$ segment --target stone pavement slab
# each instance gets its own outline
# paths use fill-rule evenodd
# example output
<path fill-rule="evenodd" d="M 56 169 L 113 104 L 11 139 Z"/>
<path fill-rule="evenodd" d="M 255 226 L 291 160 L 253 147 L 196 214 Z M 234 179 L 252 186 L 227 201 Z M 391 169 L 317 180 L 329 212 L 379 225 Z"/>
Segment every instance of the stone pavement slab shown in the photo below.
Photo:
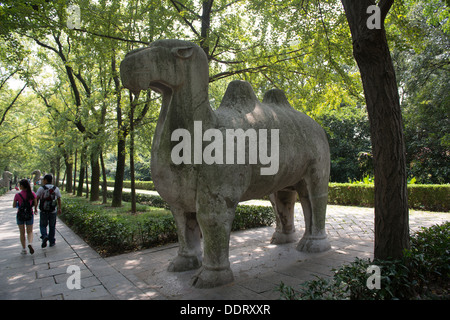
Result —
<path fill-rule="evenodd" d="M 137 288 L 118 271 L 108 264 L 104 259 L 63 223 L 58 219 L 57 224 L 56 243 L 55 247 L 40 248 L 39 215 L 35 216 L 34 229 L 34 254 L 20 255 L 21 248 L 19 238 L 19 232 L 15 220 L 15 211 L 12 207 L 12 202 L 15 192 L 11 191 L 0 198 L 0 299 L 25 299 L 29 300 L 44 299 L 76 300 L 107 299 L 132 299 L 145 298 L 145 294 Z M 68 272 L 68 266 L 76 266 L 80 269 L 81 289 L 71 289 L 66 285 L 69 278 L 73 273 Z"/>
<path fill-rule="evenodd" d="M 282 283 L 294 287 L 317 276 L 331 276 L 331 269 L 352 261 L 355 257 L 372 258 L 373 246 L 373 228 L 374 212 L 372 208 L 329 206 L 327 213 L 327 233 L 332 246 L 330 251 L 317 254 L 302 253 L 296 250 L 297 243 L 278 245 L 269 244 L 274 227 L 267 227 L 235 232 L 231 234 L 230 251 L 230 262 L 235 278 L 233 283 L 221 287 L 209 289 L 197 289 L 189 285 L 197 270 L 171 274 L 167 270 L 168 264 L 177 255 L 178 245 L 174 244 L 103 258 L 61 221 L 57 221 L 56 247 L 41 249 L 39 239 L 39 216 L 35 216 L 34 233 L 34 242 L 35 254 L 20 255 L 19 234 L 15 220 L 15 209 L 11 208 L 15 190 L 0 197 L 0 299 L 19 299 L 92 300 L 96 299 L 121 300 L 266 300 L 280 299 L 276 288 Z M 450 214 L 444 213 L 410 211 L 410 231 L 418 230 L 422 226 L 426 227 L 449 220 Z M 66 285 L 72 273 L 67 273 L 68 266 L 77 266 L 80 271 L 80 289 L 71 289 Z M 304 228 L 304 224 L 301 206 L 296 204 L 296 226 L 299 239 Z M 271 205 L 266 200 L 246 202 L 262 205 Z"/>

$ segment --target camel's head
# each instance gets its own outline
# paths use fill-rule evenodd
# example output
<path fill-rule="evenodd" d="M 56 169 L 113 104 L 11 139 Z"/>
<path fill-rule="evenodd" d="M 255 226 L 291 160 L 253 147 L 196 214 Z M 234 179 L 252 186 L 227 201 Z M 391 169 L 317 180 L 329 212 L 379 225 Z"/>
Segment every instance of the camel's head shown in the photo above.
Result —
<path fill-rule="evenodd" d="M 135 94 L 143 90 L 151 89 L 161 93 L 166 93 L 174 90 L 186 84 L 192 84 L 203 86 L 209 83 L 208 63 L 206 55 L 202 49 L 197 45 L 190 42 L 178 40 L 159 40 L 150 44 L 149 47 L 133 50 L 126 55 L 120 66 L 121 79 L 124 86 L 129 89 Z"/>
<path fill-rule="evenodd" d="M 12 173 L 8 171 L 4 171 L 3 174 L 3 178 L 7 178 L 5 179 L 11 180 L 11 179 L 13 175 Z"/>

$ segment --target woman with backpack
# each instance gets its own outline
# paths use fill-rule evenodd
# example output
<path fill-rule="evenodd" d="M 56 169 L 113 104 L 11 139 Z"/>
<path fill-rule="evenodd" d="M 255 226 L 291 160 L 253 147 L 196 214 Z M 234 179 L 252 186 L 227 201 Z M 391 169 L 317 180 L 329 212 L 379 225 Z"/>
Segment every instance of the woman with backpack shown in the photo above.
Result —
<path fill-rule="evenodd" d="M 22 192 L 17 193 L 14 198 L 13 207 L 18 209 L 16 220 L 20 233 L 20 241 L 22 245 L 22 249 L 21 254 L 26 254 L 27 252 L 26 248 L 25 227 L 28 239 L 28 247 L 30 254 L 34 254 L 34 250 L 32 246 L 33 238 L 33 231 L 34 215 L 38 213 L 35 210 L 33 213 L 33 207 L 37 207 L 36 195 L 31 189 L 30 184 L 27 179 L 23 179 L 19 182 L 19 186 Z M 31 208 L 31 215 L 28 213 Z M 28 202 L 29 206 L 24 202 L 26 201 Z"/>

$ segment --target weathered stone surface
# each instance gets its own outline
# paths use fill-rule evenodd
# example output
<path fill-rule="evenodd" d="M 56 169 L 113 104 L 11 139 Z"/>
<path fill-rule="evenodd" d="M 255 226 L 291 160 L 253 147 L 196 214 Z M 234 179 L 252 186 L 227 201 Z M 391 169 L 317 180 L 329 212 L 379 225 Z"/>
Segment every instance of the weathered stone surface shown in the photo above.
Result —
<path fill-rule="evenodd" d="M 330 248 L 325 231 L 325 219 L 330 161 L 329 148 L 325 132 L 315 121 L 291 107 L 283 92 L 279 90 L 271 90 L 266 93 L 262 102 L 258 100 L 250 84 L 243 81 L 231 81 L 218 109 L 213 111 L 209 105 L 208 92 L 209 75 L 207 58 L 202 49 L 193 43 L 177 40 L 159 40 L 144 48 L 129 52 L 120 66 L 123 85 L 134 93 L 149 89 L 162 93 L 163 102 L 152 146 L 152 175 L 157 191 L 169 203 L 176 222 L 180 247 L 178 256 L 168 268 L 172 271 L 182 271 L 201 267 L 193 282 L 196 287 L 212 287 L 222 285 L 233 281 L 228 252 L 231 227 L 238 202 L 261 197 L 269 194 L 277 216 L 277 226 L 272 241 L 277 244 L 295 241 L 294 214 L 295 198 L 299 195 L 305 218 L 305 231 L 297 249 L 314 252 L 324 251 Z M 237 142 L 232 145 L 227 144 L 230 132 L 236 134 Z M 240 151 L 245 157 L 243 163 L 238 164 Z M 249 143 L 239 145 L 239 140 L 248 139 Z M 202 262 L 201 234 L 204 240 Z"/>
<path fill-rule="evenodd" d="M 36 184 L 44 177 L 41 177 L 41 171 L 39 170 L 35 170 L 32 172 L 33 178 L 33 183 Z"/>
<path fill-rule="evenodd" d="M 8 187 L 10 186 L 10 182 L 12 178 L 13 174 L 12 173 L 8 171 L 4 171 L 0 180 L 0 187 Z"/>

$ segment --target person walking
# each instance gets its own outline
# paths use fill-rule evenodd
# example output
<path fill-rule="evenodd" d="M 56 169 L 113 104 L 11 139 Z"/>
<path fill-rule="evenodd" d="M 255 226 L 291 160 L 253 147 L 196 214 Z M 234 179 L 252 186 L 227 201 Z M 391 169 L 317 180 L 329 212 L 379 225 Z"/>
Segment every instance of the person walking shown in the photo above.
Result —
<path fill-rule="evenodd" d="M 47 246 L 47 240 L 50 244 L 52 248 L 55 244 L 56 220 L 57 214 L 61 214 L 61 193 L 58 187 L 52 184 L 53 176 L 50 174 L 46 174 L 43 179 L 42 186 L 36 191 L 37 201 L 39 203 L 40 217 L 40 228 L 42 243 L 41 247 L 44 248 Z M 48 233 L 47 230 L 47 225 L 48 227 Z"/>
<path fill-rule="evenodd" d="M 20 240 L 22 247 L 21 255 L 27 253 L 26 247 L 26 243 L 25 228 L 28 240 L 28 247 L 30 254 L 34 254 L 34 249 L 32 245 L 33 239 L 33 233 L 34 215 L 38 213 L 35 209 L 33 213 L 33 208 L 37 206 L 36 194 L 31 190 L 31 187 L 27 179 L 22 179 L 19 183 L 19 187 L 21 191 L 15 195 L 13 203 L 13 208 L 18 208 L 18 213 L 17 212 L 16 220 L 20 233 Z M 22 220 L 19 213 L 19 209 L 23 210 L 22 204 L 27 200 L 29 204 L 29 210 L 31 210 L 31 218 L 27 220 Z"/>

